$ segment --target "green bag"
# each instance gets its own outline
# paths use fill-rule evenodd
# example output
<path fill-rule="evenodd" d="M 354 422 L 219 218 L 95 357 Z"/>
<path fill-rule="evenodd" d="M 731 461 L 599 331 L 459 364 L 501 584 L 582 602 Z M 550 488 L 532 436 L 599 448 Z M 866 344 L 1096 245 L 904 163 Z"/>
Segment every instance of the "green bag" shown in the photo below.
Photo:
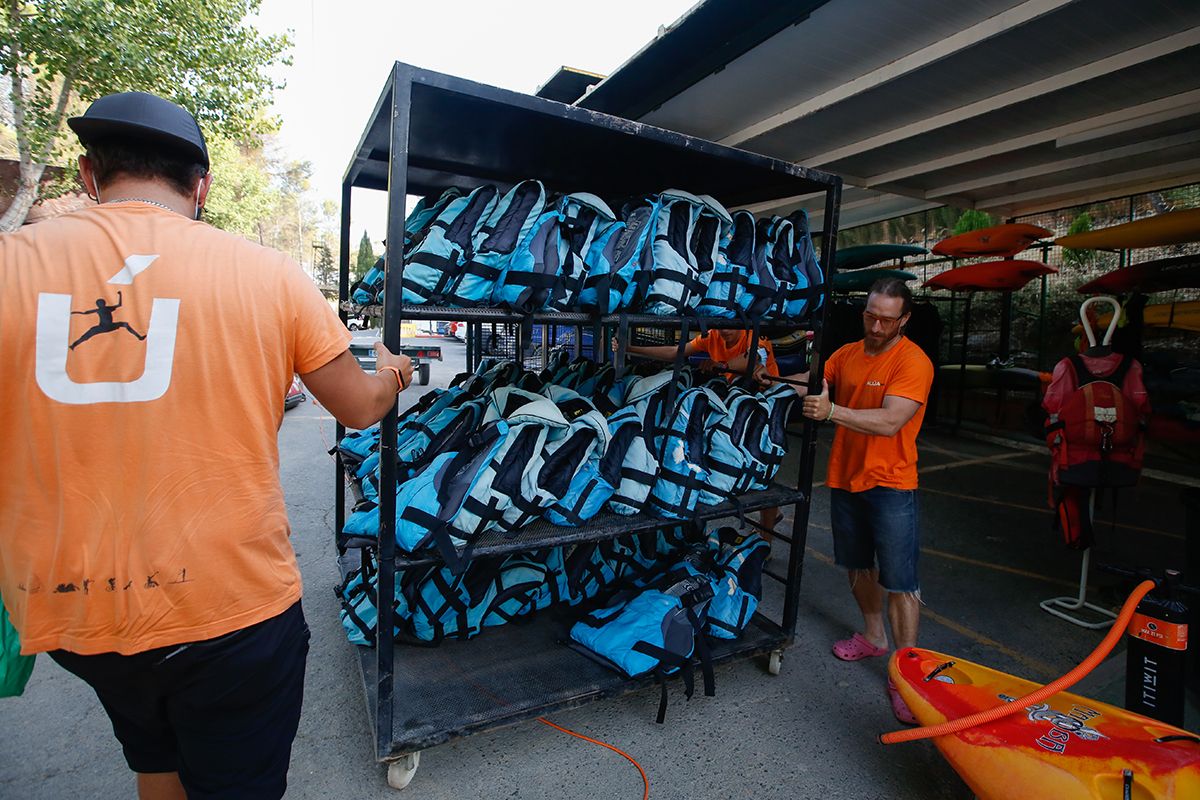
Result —
<path fill-rule="evenodd" d="M 18 633 L 11 623 L 7 611 L 0 597 L 0 697 L 12 697 L 19 696 L 23 693 L 33 668 L 35 660 L 35 655 L 20 655 L 20 643 Z"/>

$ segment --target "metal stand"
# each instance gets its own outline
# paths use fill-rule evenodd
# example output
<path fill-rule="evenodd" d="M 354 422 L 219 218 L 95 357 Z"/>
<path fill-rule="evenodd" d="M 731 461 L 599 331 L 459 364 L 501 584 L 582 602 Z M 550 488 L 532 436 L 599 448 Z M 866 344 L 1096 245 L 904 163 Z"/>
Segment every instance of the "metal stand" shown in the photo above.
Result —
<path fill-rule="evenodd" d="M 1093 630 L 1105 629 L 1111 626 L 1118 615 L 1107 609 L 1085 601 L 1086 596 L 1091 547 L 1084 551 L 1082 562 L 1079 592 L 1076 598 L 1066 596 L 1048 599 L 1041 602 L 1040 606 L 1044 611 L 1078 626 Z M 1105 618 L 1098 621 L 1089 621 L 1069 613 L 1067 611 L 1077 611 L 1085 608 Z"/>

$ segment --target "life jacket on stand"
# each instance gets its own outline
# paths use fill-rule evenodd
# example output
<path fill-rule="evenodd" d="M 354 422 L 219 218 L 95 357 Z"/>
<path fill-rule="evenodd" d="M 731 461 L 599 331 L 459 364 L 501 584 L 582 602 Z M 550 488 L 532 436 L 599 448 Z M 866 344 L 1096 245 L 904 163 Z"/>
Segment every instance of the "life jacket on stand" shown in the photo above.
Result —
<path fill-rule="evenodd" d="M 654 415 L 663 399 L 664 388 L 671 382 L 671 372 L 661 372 L 654 375 L 640 378 L 633 382 L 624 401 L 638 416 L 638 432 L 631 439 L 620 469 L 620 479 L 609 503 L 610 508 L 619 515 L 634 515 L 646 509 L 650 493 L 657 481 L 659 468 L 653 439 Z"/>
<path fill-rule="evenodd" d="M 802 208 L 787 217 L 792 226 L 793 252 L 790 261 L 793 278 L 791 286 L 787 290 L 783 312 L 787 318 L 798 319 L 819 309 L 823 301 L 824 287 L 824 274 L 819 262 L 812 240 L 807 212 Z"/>
<path fill-rule="evenodd" d="M 463 196 L 462 190 L 456 187 L 450 187 L 431 202 L 429 197 L 422 197 L 415 206 L 405 223 L 404 234 L 403 253 L 406 257 L 427 232 L 437 218 L 451 202 Z"/>
<path fill-rule="evenodd" d="M 712 581 L 714 596 L 708 607 L 705 631 L 716 638 L 735 639 L 739 636 L 754 615 L 762 595 L 762 571 L 771 546 L 755 532 L 743 537 L 735 528 L 725 526 L 709 533 L 708 544 L 714 563 Z"/>
<path fill-rule="evenodd" d="M 707 438 L 704 450 L 704 465 L 708 473 L 707 488 L 701 490 L 699 501 L 707 505 L 715 505 L 737 497 L 753 488 L 755 475 L 753 459 L 746 446 L 747 437 L 756 440 L 767 419 L 766 409 L 756 396 L 738 389 L 727 391 L 726 400 L 721 399 L 717 390 L 707 385 L 701 389 L 708 394 L 710 419 L 707 426 Z"/>
<path fill-rule="evenodd" d="M 559 235 L 563 216 L 561 199 L 545 204 L 526 232 L 492 289 L 491 303 L 520 312 L 535 312 L 547 307 L 559 285 L 561 272 L 566 255 L 566 246 Z"/>
<path fill-rule="evenodd" d="M 633 440 L 641 435 L 641 420 L 634 408 L 625 407 L 612 414 L 607 421 L 609 436 L 607 448 L 599 456 L 595 454 L 577 471 L 566 492 L 546 513 L 546 518 L 555 525 L 578 527 L 596 515 L 612 496 L 621 480 L 621 469 Z"/>
<path fill-rule="evenodd" d="M 493 206 L 489 214 L 474 231 L 470 256 L 462 266 L 461 276 L 448 296 L 449 301 L 456 306 L 471 307 L 489 303 L 494 295 L 495 288 L 521 250 L 529 247 L 533 231 L 546 209 L 547 200 L 544 186 L 538 180 L 525 180 L 515 185 Z"/>
<path fill-rule="evenodd" d="M 651 246 L 643 250 L 640 270 L 638 295 L 644 313 L 665 316 L 675 316 L 683 313 L 694 305 L 691 298 L 704 296 L 707 286 L 702 281 L 695 255 L 692 249 L 696 224 L 706 203 L 698 197 L 682 190 L 670 189 L 652 199 L 654 234 Z"/>
<path fill-rule="evenodd" d="M 351 571 L 343 582 L 334 591 L 340 602 L 339 618 L 350 642 L 362 646 L 374 646 L 376 642 L 376 630 L 378 623 L 377 567 L 373 560 L 364 566 Z M 406 599 L 401 587 L 401 580 L 396 580 L 393 605 L 394 623 L 393 637 L 399 635 L 411 616 Z"/>
<path fill-rule="evenodd" d="M 650 496 L 650 510 L 657 515 L 670 518 L 688 518 L 692 516 L 701 497 L 709 488 L 709 475 L 706 466 L 705 449 L 710 421 L 709 405 L 711 396 L 702 389 L 687 389 L 678 394 L 672 404 L 660 403 L 653 419 L 652 435 L 659 472 Z M 647 412 L 648 422 L 652 412 Z"/>
<path fill-rule="evenodd" d="M 757 490 L 767 489 L 781 465 L 787 450 L 786 424 L 791 408 L 797 397 L 795 392 L 789 385 L 778 383 L 755 395 L 766 414 L 765 424 L 748 425 L 741 440 L 746 459 L 747 467 L 751 473 L 750 488 Z"/>
<path fill-rule="evenodd" d="M 725 302 L 716 308 L 717 316 L 735 316 L 733 311 L 737 306 L 737 294 L 740 288 L 738 280 L 731 280 L 731 271 L 727 262 L 722 266 L 721 248 L 732 237 L 733 221 L 729 211 L 715 199 L 707 195 L 699 195 L 703 204 L 698 213 L 689 247 L 696 267 L 697 279 L 703 288 L 691 292 L 686 305 L 700 314 L 699 308 L 708 296 L 712 280 L 717 274 L 718 269 L 723 269 L 722 278 L 726 282 Z"/>
<path fill-rule="evenodd" d="M 402 283 L 403 301 L 410 304 L 444 303 L 454 290 L 462 274 L 463 266 L 472 258 L 476 230 L 491 213 L 497 201 L 496 186 L 486 185 L 476 189 L 466 196 L 455 199 L 444 208 L 405 260 Z"/>
<path fill-rule="evenodd" d="M 1111 352 L 1090 369 L 1084 356 L 1073 354 L 1059 362 L 1043 400 L 1048 416 L 1045 429 L 1047 443 L 1051 453 L 1050 480 L 1050 505 L 1056 512 L 1056 524 L 1069 548 L 1080 549 L 1090 547 L 1094 542 L 1090 507 L 1091 491 L 1098 489 L 1116 489 L 1135 485 L 1141 470 L 1144 447 L 1145 418 L 1150 410 L 1139 362 L 1129 356 Z"/>

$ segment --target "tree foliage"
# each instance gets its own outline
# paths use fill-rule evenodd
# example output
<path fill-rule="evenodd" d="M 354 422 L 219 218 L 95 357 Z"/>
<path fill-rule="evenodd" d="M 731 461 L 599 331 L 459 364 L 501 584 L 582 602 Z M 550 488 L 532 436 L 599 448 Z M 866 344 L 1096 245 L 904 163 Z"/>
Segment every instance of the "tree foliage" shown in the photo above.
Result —
<path fill-rule="evenodd" d="M 352 267 L 352 272 L 354 276 L 354 280 L 358 280 L 368 272 L 374 264 L 377 258 L 367 231 L 365 229 L 359 244 L 355 263 Z"/>
<path fill-rule="evenodd" d="M 1064 266 L 1077 269 L 1086 268 L 1095 260 L 1096 254 L 1094 250 L 1069 248 L 1063 247 L 1062 252 L 1062 259 Z M 1092 216 L 1086 212 L 1082 212 L 1073 220 L 1068 229 L 1067 234 L 1072 235 L 1092 231 Z"/>
<path fill-rule="evenodd" d="M 975 209 L 966 209 L 959 217 L 952 231 L 952 235 L 957 235 L 989 227 L 996 223 L 991 216 L 985 212 L 979 211 Z"/>
<path fill-rule="evenodd" d="M 21 171 L 18 195 L 0 223 L 0 231 L 16 229 L 38 194 L 38 182 L 45 167 L 62 154 L 66 116 L 82 111 L 91 100 L 117 91 L 140 90 L 159 94 L 193 111 L 206 133 L 236 140 L 275 129 L 277 121 L 266 115 L 276 84 L 266 70 L 277 62 L 290 63 L 283 53 L 289 42 L 286 36 L 264 36 L 245 20 L 258 10 L 261 0 L 207 0 L 203 4 L 182 0 L 5 0 L 0 15 L 0 76 L 8 78 Z"/>

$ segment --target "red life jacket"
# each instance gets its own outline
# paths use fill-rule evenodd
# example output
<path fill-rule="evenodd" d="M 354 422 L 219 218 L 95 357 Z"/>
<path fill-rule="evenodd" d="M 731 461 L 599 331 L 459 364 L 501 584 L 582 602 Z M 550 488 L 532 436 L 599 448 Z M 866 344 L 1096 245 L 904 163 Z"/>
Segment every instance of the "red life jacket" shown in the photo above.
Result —
<path fill-rule="evenodd" d="M 1111 374 L 1101 377 L 1090 372 L 1080 356 L 1072 355 L 1065 359 L 1074 371 L 1076 389 L 1067 396 L 1056 417 L 1046 424 L 1046 439 L 1052 455 L 1051 477 L 1053 482 L 1061 485 L 1098 488 L 1115 488 L 1135 485 L 1142 465 L 1144 426 L 1137 399 L 1124 391 L 1125 378 L 1135 360 L 1125 355 Z"/>

